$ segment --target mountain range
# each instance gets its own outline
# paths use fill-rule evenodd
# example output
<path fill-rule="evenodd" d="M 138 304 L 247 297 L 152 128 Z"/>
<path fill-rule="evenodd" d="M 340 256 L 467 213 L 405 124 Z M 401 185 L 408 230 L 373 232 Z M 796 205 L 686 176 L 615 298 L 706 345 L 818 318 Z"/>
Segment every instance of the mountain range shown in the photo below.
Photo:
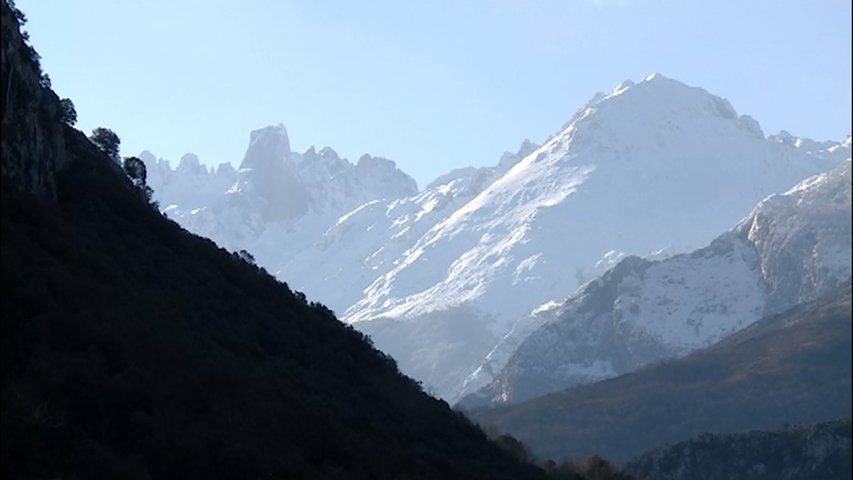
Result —
<path fill-rule="evenodd" d="M 787 189 L 809 175 L 828 170 L 850 156 L 851 137 L 835 142 L 816 142 L 786 133 L 765 136 L 755 119 L 737 113 L 727 100 L 656 73 L 637 83 L 625 81 L 608 93 L 599 93 L 579 109 L 562 128 L 540 145 L 525 140 L 517 152 L 504 154 L 495 167 L 457 169 L 436 179 L 422 190 L 390 160 L 365 155 L 354 165 L 328 148 L 292 153 L 284 126 L 267 127 L 252 133 L 247 153 L 237 170 L 226 163 L 212 171 L 187 154 L 175 169 L 148 152 L 139 155 L 148 167 L 150 183 L 164 212 L 190 231 L 210 237 L 229 250 L 246 249 L 266 268 L 340 314 L 342 319 L 371 336 L 377 346 L 397 359 L 403 372 L 421 381 L 433 393 L 453 403 L 493 382 L 523 339 L 538 327 L 574 290 L 601 275 L 626 255 L 664 257 L 704 246 L 765 197 Z"/>

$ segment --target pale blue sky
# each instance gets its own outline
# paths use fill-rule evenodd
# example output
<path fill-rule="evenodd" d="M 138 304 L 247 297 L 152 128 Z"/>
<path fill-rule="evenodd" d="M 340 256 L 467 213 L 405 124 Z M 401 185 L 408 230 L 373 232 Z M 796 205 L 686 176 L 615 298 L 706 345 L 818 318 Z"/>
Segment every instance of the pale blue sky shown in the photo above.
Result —
<path fill-rule="evenodd" d="M 16 0 L 28 17 L 27 29 L 58 94 L 74 100 L 79 116 L 78 127 L 88 133 L 96 126 L 110 127 L 122 138 L 122 155 L 132 155 L 146 149 L 175 163 L 186 151 L 198 154 L 203 163 L 241 162 L 251 130 L 279 122 L 286 124 L 294 150 L 329 145 L 354 162 L 364 152 L 392 158 L 422 186 L 438 175 L 461 165 L 494 165 L 504 150 L 515 150 L 524 137 L 540 143 L 597 91 L 608 91 L 625 79 L 637 81 L 654 71 L 728 98 L 739 112 L 753 115 L 768 134 L 782 129 L 819 140 L 839 139 L 851 131 L 851 4 L 850 0 L 754 1 L 599 0 L 363 1 L 78 0 L 74 1 Z"/>

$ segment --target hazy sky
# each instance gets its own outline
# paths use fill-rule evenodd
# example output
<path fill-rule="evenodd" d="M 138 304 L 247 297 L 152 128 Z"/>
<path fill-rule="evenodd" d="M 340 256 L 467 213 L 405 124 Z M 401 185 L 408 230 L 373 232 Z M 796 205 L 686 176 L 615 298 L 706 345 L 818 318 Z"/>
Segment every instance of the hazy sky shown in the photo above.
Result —
<path fill-rule="evenodd" d="M 839 139 L 851 131 L 851 2 L 847 0 L 758 1 L 612 0 L 353 1 L 83 0 L 70 1 L 16 0 L 29 19 L 26 27 L 58 94 L 73 99 L 79 115 L 78 127 L 88 133 L 98 125 L 113 129 L 120 137 L 123 156 L 148 150 L 175 163 L 186 152 L 196 153 L 204 163 L 241 162 L 251 130 L 279 122 L 286 124 L 294 150 L 328 145 L 354 162 L 364 152 L 393 159 L 422 186 L 440 174 L 463 165 L 494 165 L 504 150 L 515 150 L 525 137 L 540 143 L 597 91 L 608 91 L 625 79 L 637 81 L 654 71 L 728 98 L 739 112 L 754 116 L 768 135 L 781 129 L 820 140 Z"/>

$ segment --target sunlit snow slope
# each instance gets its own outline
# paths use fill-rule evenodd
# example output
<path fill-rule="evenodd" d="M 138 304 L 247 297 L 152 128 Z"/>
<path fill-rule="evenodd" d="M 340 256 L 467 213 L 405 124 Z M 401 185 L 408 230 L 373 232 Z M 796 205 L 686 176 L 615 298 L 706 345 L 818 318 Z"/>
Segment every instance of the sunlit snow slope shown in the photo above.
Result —
<path fill-rule="evenodd" d="M 540 317 L 528 315 L 534 308 L 574 290 L 602 256 L 612 251 L 644 255 L 666 247 L 702 246 L 764 197 L 838 162 L 850 147 L 807 151 L 794 143 L 765 138 L 754 119 L 738 115 L 726 100 L 659 75 L 651 75 L 638 84 L 624 83 L 607 95 L 599 94 L 576 114 L 563 130 L 518 163 L 476 197 L 430 229 L 365 291 L 364 298 L 344 312 L 346 320 L 355 322 L 400 363 L 403 370 L 433 388 L 436 393 L 452 401 L 488 383 L 512 351 L 513 344 L 491 351 L 509 331 L 530 331 Z"/>
<path fill-rule="evenodd" d="M 551 313 L 551 318 L 523 341 L 493 383 L 462 401 L 466 406 L 522 401 L 572 386 L 600 380 L 628 372 L 653 361 L 679 356 L 712 344 L 762 318 L 810 300 L 851 279 L 851 163 L 849 159 L 831 171 L 807 179 L 785 193 L 768 197 L 734 228 L 703 249 L 658 261 L 629 257 L 579 291 Z"/>

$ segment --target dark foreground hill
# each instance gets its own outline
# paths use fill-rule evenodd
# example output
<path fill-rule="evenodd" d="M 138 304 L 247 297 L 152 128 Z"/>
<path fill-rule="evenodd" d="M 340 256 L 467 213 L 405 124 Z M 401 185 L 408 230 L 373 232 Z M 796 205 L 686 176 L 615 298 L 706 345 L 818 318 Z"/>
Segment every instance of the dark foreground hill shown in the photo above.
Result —
<path fill-rule="evenodd" d="M 570 389 L 511 406 L 469 412 L 479 422 L 509 433 L 530 446 L 534 453 L 544 457 L 585 456 L 596 453 L 619 462 L 665 443 L 681 441 L 704 432 L 727 433 L 778 428 L 787 423 L 824 421 L 851 415 L 851 298 L 849 282 L 817 300 L 764 319 L 708 348 L 683 358 L 644 368 L 634 373 L 593 384 Z"/>
<path fill-rule="evenodd" d="M 398 372 L 393 360 L 374 349 L 363 335 L 341 324 L 327 308 L 310 302 L 254 265 L 182 230 L 151 207 L 118 166 L 77 131 L 62 123 L 59 101 L 40 76 L 37 59 L 22 39 L 12 11 L 3 0 L 2 71 L 3 98 L 2 255 L 2 478 L 44 478 L 109 479 L 197 479 L 308 478 L 315 479 L 542 478 L 544 473 L 511 457 L 488 440 L 482 431 Z"/>
<path fill-rule="evenodd" d="M 851 419 L 847 418 L 841 420 L 793 427 L 772 431 L 756 431 L 740 434 L 718 435 L 705 434 L 677 444 L 658 448 L 628 462 L 626 468 L 641 475 L 645 480 L 715 480 L 728 479 L 751 480 L 847 480 L 851 477 Z"/>

